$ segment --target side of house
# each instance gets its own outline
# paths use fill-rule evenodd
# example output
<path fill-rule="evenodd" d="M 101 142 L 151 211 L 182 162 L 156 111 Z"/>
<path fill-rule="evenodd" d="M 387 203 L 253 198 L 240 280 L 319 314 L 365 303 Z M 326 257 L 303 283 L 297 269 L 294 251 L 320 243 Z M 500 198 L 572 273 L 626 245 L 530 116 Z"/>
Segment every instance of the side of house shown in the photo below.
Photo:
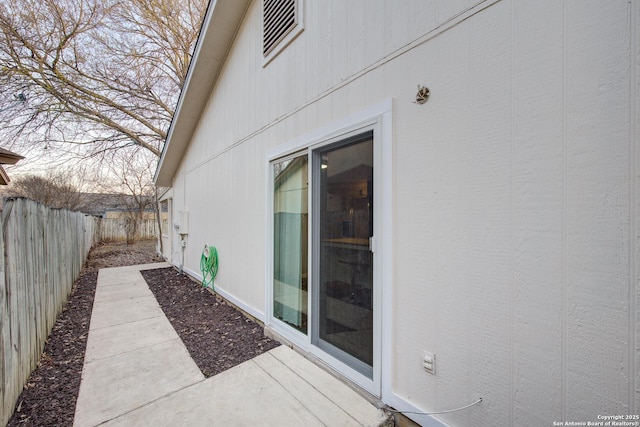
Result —
<path fill-rule="evenodd" d="M 163 237 L 165 257 L 200 279 L 199 262 L 204 245 L 216 245 L 220 259 L 215 290 L 265 323 L 268 328 L 368 392 L 425 425 L 550 425 L 554 421 L 598 421 L 598 415 L 636 414 L 640 409 L 638 339 L 638 149 L 640 93 L 640 3 L 632 0 L 593 1 L 441 0 L 281 1 L 220 0 L 212 1 L 156 177 L 157 185 L 171 187 L 164 197 L 170 233 Z M 465 410 L 435 415 L 417 414 L 453 410 L 479 401 Z"/>

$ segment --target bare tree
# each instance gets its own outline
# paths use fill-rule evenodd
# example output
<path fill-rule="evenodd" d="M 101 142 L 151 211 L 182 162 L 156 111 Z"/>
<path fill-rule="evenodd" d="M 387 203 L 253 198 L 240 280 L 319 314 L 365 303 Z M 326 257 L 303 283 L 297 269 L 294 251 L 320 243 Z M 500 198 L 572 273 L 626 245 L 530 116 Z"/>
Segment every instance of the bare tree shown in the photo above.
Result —
<path fill-rule="evenodd" d="M 0 106 L 0 140 L 21 145 L 23 151 L 36 148 L 63 148 L 66 155 L 89 156 L 132 146 L 141 147 L 156 156 L 160 153 L 184 79 L 206 6 L 207 0 L 14 0 L 0 3 L 0 86 L 3 90 Z"/>
<path fill-rule="evenodd" d="M 109 176 L 103 176 L 105 189 L 117 190 L 116 197 L 119 205 L 123 210 L 122 214 L 126 225 L 127 243 L 133 243 L 137 238 L 139 226 L 144 218 L 151 215 L 157 220 L 158 212 L 156 198 L 156 189 L 153 183 L 153 177 L 156 161 L 156 157 L 147 152 L 139 150 L 134 152 L 126 151 L 120 151 L 112 154 L 109 158 Z"/>
<path fill-rule="evenodd" d="M 58 173 L 50 173 L 44 176 L 31 174 L 19 177 L 12 181 L 9 187 L 8 194 L 12 196 L 25 197 L 40 202 L 49 207 L 66 209 L 75 211 L 83 209 L 85 198 L 85 194 L 82 190 L 82 186 L 76 182 L 74 175 L 67 173 L 62 172 Z"/>

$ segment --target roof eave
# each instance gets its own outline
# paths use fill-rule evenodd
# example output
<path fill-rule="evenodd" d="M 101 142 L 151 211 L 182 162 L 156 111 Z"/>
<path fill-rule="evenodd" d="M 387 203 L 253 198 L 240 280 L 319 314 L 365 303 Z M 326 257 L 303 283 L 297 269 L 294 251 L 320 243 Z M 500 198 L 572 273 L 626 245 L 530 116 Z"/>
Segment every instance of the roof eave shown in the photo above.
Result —
<path fill-rule="evenodd" d="M 12 165 L 16 163 L 20 160 L 24 159 L 24 157 L 7 149 L 0 147 L 0 164 L 8 164 Z"/>
<path fill-rule="evenodd" d="M 169 130 L 154 178 L 155 186 L 171 187 L 173 179 L 209 99 L 212 90 L 218 78 L 231 46 L 251 0 L 212 0 L 208 7 L 197 43 Z"/>

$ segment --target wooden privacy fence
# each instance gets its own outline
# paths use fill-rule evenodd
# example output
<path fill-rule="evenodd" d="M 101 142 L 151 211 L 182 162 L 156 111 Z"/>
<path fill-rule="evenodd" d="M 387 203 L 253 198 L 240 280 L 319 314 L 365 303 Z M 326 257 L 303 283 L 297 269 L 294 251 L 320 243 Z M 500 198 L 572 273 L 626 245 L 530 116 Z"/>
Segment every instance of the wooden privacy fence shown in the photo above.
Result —
<path fill-rule="evenodd" d="M 106 218 L 100 220 L 100 237 L 101 241 L 122 241 L 127 240 L 127 230 L 129 226 L 126 218 Z M 138 221 L 137 231 L 134 237 L 134 240 L 158 238 L 159 234 L 157 221 L 154 219 L 147 219 L 145 220 Z"/>
<path fill-rule="evenodd" d="M 73 283 L 79 274 L 92 245 L 100 240 L 97 219 L 80 213 L 48 208 L 32 200 L 18 198 L 5 201 L 2 217 L 2 231 L 0 241 L 0 272 L 0 426 L 8 422 L 18 397 L 28 377 L 39 361 L 46 339 L 71 291 Z"/>

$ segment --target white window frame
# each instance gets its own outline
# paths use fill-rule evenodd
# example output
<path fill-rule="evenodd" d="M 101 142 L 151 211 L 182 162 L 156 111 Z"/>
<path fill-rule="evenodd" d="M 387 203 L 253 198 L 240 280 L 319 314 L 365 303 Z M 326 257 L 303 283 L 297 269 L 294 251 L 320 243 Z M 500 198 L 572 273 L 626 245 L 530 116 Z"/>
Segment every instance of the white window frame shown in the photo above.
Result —
<path fill-rule="evenodd" d="M 390 390 L 392 311 L 392 201 L 392 100 L 388 99 L 351 116 L 323 127 L 301 137 L 278 146 L 267 152 L 265 165 L 267 204 L 266 208 L 265 267 L 265 327 L 300 349 L 316 357 L 361 388 L 378 397 L 382 397 Z M 326 353 L 311 343 L 311 322 L 313 318 L 312 290 L 315 285 L 309 281 L 308 304 L 309 329 L 306 335 L 273 317 L 273 183 L 272 162 L 282 158 L 307 151 L 310 165 L 315 150 L 322 147 L 369 130 L 374 130 L 374 217 L 379 218 L 374 225 L 375 250 L 374 255 L 374 296 L 374 338 L 373 349 L 374 355 L 373 378 L 368 378 L 349 366 Z M 309 201 L 309 242 L 311 255 L 313 221 L 312 196 L 310 190 Z M 309 183 L 312 179 L 313 168 L 309 167 Z M 308 272 L 312 271 L 310 255 Z"/>

